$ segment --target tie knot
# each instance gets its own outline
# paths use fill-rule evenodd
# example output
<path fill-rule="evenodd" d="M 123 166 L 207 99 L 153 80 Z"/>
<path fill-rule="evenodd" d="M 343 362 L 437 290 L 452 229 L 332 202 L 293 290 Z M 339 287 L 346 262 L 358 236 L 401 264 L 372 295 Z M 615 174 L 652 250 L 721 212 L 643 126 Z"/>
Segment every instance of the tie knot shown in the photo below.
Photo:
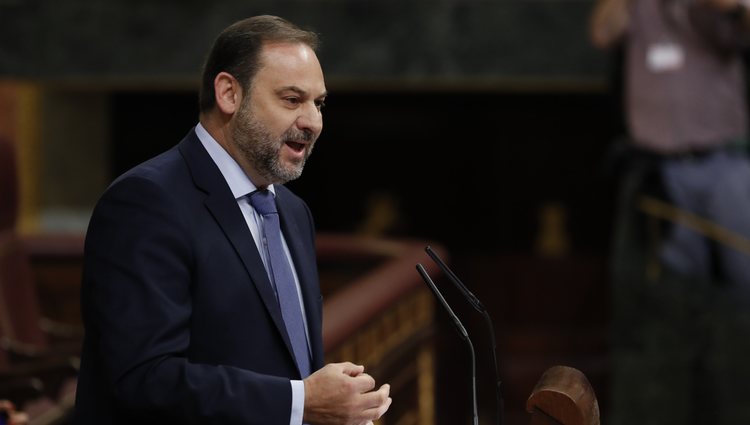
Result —
<path fill-rule="evenodd" d="M 275 201 L 273 193 L 268 190 L 257 190 L 251 193 L 249 197 L 249 201 L 252 207 L 259 213 L 264 216 L 270 214 L 276 214 L 277 212 Z"/>

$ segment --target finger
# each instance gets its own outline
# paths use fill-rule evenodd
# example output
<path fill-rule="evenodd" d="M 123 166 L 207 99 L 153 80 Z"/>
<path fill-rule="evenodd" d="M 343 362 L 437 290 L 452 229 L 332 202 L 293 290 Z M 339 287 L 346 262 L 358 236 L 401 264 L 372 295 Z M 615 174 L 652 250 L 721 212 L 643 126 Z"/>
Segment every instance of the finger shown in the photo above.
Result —
<path fill-rule="evenodd" d="M 381 385 L 381 387 L 377 390 L 383 392 L 384 392 L 387 397 L 390 393 L 391 385 L 386 383 L 386 384 Z"/>
<path fill-rule="evenodd" d="M 359 405 L 366 409 L 374 409 L 378 408 L 386 403 L 390 397 L 389 398 L 390 385 L 384 384 L 376 391 L 371 392 L 363 394 Z"/>
<path fill-rule="evenodd" d="M 364 417 L 372 418 L 373 421 L 381 418 L 388 410 L 392 403 L 392 398 L 388 397 L 382 405 L 372 408 L 364 410 L 363 413 Z"/>
<path fill-rule="evenodd" d="M 375 386 L 375 380 L 369 375 L 365 374 L 361 374 L 361 375 L 351 378 L 353 381 L 355 390 L 359 393 L 365 393 L 372 390 Z"/>
<path fill-rule="evenodd" d="M 364 371 L 364 366 L 360 365 L 356 365 L 350 362 L 339 363 L 342 368 L 342 372 L 350 376 L 355 377 L 363 373 Z"/>
<path fill-rule="evenodd" d="M 391 394 L 391 385 L 389 384 L 384 384 L 380 386 L 377 391 L 373 392 L 373 394 L 379 394 L 379 397 L 381 397 L 381 403 L 384 403 L 386 398 Z"/>
<path fill-rule="evenodd" d="M 29 418 L 27 414 L 23 413 L 15 413 L 14 415 L 13 413 L 11 424 L 16 425 L 28 425 L 29 421 Z"/>

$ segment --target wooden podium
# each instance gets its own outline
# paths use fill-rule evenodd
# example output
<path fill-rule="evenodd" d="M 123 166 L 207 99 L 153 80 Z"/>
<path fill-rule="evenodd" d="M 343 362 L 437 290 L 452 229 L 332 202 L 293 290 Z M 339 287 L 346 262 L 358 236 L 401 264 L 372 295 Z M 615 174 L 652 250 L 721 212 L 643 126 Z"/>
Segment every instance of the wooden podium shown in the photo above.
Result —
<path fill-rule="evenodd" d="M 526 410 L 532 414 L 530 425 L 599 425 L 599 407 L 594 391 L 586 377 L 579 370 L 565 366 L 554 366 L 546 371 L 536 385 L 526 403 Z"/>

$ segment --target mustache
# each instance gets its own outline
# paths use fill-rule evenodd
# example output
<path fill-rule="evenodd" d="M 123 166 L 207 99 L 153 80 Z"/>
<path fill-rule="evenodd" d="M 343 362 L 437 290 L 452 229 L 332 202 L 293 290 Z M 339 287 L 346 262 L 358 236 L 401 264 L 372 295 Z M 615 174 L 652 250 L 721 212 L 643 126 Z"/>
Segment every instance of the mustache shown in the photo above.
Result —
<path fill-rule="evenodd" d="M 290 128 L 282 135 L 282 139 L 284 142 L 289 141 L 294 141 L 301 140 L 307 142 L 312 142 L 316 139 L 312 131 L 308 129 L 304 129 Z"/>

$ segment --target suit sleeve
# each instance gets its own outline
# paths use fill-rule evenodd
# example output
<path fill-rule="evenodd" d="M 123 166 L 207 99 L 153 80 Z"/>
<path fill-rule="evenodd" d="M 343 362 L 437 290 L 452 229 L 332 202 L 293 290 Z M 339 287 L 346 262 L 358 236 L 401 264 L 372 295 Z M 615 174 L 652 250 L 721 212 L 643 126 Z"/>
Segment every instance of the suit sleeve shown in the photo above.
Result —
<path fill-rule="evenodd" d="M 191 272 L 194 262 L 189 223 L 182 214 L 178 197 L 148 179 L 131 177 L 116 182 L 101 199 L 94 212 L 87 236 L 83 289 L 84 314 L 96 340 L 96 348 L 108 386 L 119 408 L 135 416 L 163 419 L 166 423 L 201 424 L 255 424 L 288 423 L 291 409 L 291 387 L 288 379 L 264 375 L 229 366 L 191 363 L 188 359 L 192 303 L 191 292 Z"/>

